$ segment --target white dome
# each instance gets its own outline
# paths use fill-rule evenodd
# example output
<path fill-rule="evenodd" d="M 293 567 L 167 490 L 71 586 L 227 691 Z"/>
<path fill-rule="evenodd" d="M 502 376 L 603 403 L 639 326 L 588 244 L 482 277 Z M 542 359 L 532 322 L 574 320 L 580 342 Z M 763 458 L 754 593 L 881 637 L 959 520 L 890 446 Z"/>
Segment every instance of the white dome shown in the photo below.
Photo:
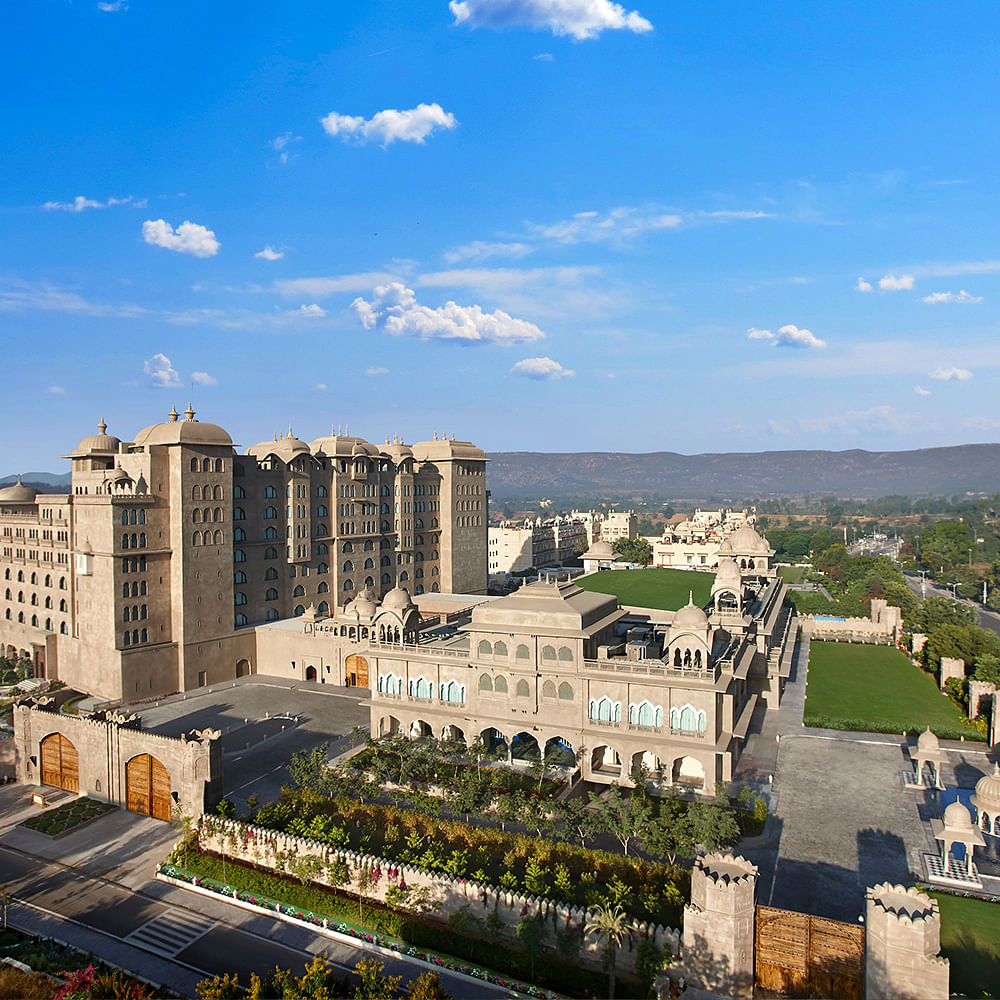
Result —
<path fill-rule="evenodd" d="M 956 800 L 947 806 L 944 812 L 944 822 L 945 828 L 954 831 L 959 831 L 973 828 L 972 818 L 970 812 L 961 802 Z"/>
<path fill-rule="evenodd" d="M 709 624 L 708 619 L 704 611 L 693 603 L 693 599 L 689 599 L 689 603 L 676 613 L 671 624 L 673 628 L 681 628 L 698 631 L 703 631 L 707 629 Z"/>

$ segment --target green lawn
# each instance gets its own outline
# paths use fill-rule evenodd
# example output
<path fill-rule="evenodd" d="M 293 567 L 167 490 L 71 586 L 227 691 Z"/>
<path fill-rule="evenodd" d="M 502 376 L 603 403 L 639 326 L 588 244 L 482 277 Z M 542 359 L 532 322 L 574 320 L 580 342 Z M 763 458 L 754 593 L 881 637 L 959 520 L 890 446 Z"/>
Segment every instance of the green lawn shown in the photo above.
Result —
<path fill-rule="evenodd" d="M 967 997 L 1000 996 L 1000 903 L 958 897 L 942 893 L 930 893 L 939 903 L 941 915 L 941 952 L 951 962 L 950 985 L 951 993 Z"/>
<path fill-rule="evenodd" d="M 667 610 L 676 610 L 688 603 L 689 593 L 693 591 L 693 601 L 703 607 L 711 598 L 711 588 L 715 578 L 713 573 L 667 569 L 632 569 L 618 571 L 606 570 L 575 580 L 576 584 L 586 590 L 616 596 L 622 605 Z"/>
<path fill-rule="evenodd" d="M 957 739 L 963 735 L 968 739 L 979 738 L 973 729 L 965 724 L 959 709 L 939 691 L 933 677 L 912 664 L 905 655 L 891 647 L 815 641 L 810 643 L 807 691 L 804 720 L 807 726 L 900 734 L 905 729 L 922 731 L 928 724 L 940 737 Z"/>
<path fill-rule="evenodd" d="M 792 584 L 799 583 L 806 573 L 806 567 L 788 566 L 782 566 L 778 568 L 779 574 L 786 583 Z"/>

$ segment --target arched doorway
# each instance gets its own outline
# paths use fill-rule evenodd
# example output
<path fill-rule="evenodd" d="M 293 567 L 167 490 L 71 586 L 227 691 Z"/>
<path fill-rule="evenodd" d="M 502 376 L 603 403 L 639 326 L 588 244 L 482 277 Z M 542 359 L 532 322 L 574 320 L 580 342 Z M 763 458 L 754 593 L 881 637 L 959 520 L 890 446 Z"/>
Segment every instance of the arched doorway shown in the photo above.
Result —
<path fill-rule="evenodd" d="M 44 738 L 41 743 L 41 784 L 57 787 L 69 792 L 77 793 L 79 789 L 79 770 L 78 753 L 73 743 L 61 734 L 55 733 Z"/>
<path fill-rule="evenodd" d="M 525 732 L 520 732 L 514 736 L 511 742 L 511 757 L 515 760 L 538 760 L 540 755 L 540 749 L 537 740 L 532 734 Z"/>
<path fill-rule="evenodd" d="M 399 734 L 401 728 L 400 721 L 394 716 L 380 718 L 379 727 L 379 737 L 390 736 L 394 736 Z"/>
<path fill-rule="evenodd" d="M 409 729 L 409 736 L 410 740 L 415 741 L 420 739 L 433 737 L 433 729 L 425 720 L 414 720 Z"/>
<path fill-rule="evenodd" d="M 442 728 L 442 740 L 446 743 L 460 743 L 464 748 L 466 741 L 464 731 L 459 727 L 453 724 L 448 724 Z"/>
<path fill-rule="evenodd" d="M 591 771 L 595 774 L 599 774 L 614 777 L 620 777 L 622 768 L 620 755 L 613 748 L 603 744 L 594 749 L 591 758 Z"/>
<path fill-rule="evenodd" d="M 126 802 L 128 810 L 134 812 L 161 820 L 170 821 L 172 812 L 171 781 L 169 772 L 159 760 L 148 754 L 141 754 L 129 760 L 126 766 Z"/>
<path fill-rule="evenodd" d="M 311 665 L 307 667 L 305 677 L 306 681 L 313 681 L 317 680 L 317 671 L 315 667 Z"/>
<path fill-rule="evenodd" d="M 576 764 L 576 759 L 572 745 L 568 740 L 562 737 L 557 736 L 549 739 L 545 745 L 545 762 L 552 767 L 573 768 Z"/>
<path fill-rule="evenodd" d="M 357 654 L 352 654 L 347 657 L 345 663 L 346 680 L 347 686 L 352 686 L 369 687 L 369 665 L 366 658 Z"/>
<path fill-rule="evenodd" d="M 236 668 L 236 678 L 246 676 L 250 674 L 250 662 L 246 659 L 241 659 L 237 661 Z"/>
<path fill-rule="evenodd" d="M 696 758 L 689 756 L 685 756 L 675 760 L 672 769 L 672 784 L 694 790 L 705 788 L 705 773 L 701 762 Z"/>
<path fill-rule="evenodd" d="M 490 727 L 481 731 L 480 737 L 482 745 L 487 754 L 499 758 L 506 759 L 509 753 L 509 749 L 506 737 L 497 729 Z"/>

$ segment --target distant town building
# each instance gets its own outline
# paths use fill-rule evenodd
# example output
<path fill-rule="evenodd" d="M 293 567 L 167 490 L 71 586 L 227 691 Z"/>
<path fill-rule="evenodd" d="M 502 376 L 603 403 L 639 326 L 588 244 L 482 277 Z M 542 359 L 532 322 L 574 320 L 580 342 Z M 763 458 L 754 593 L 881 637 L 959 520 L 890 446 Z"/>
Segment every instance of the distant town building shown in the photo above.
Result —
<path fill-rule="evenodd" d="M 660 539 L 653 542 L 652 566 L 667 568 L 689 567 L 707 569 L 715 568 L 718 564 L 721 545 L 725 539 L 743 527 L 753 528 L 757 518 L 753 511 L 737 511 L 725 509 L 703 511 L 698 509 L 691 517 L 677 521 L 666 528 Z"/>

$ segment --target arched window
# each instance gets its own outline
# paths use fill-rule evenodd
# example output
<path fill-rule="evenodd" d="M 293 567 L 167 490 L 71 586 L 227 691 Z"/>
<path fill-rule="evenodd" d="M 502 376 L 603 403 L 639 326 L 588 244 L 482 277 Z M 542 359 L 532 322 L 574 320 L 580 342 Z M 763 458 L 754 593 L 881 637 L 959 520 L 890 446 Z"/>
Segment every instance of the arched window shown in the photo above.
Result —
<path fill-rule="evenodd" d="M 246 495 L 245 490 L 242 486 L 236 485 L 234 489 L 233 495 L 234 499 L 244 499 Z"/>
<path fill-rule="evenodd" d="M 272 547 L 265 548 L 264 559 L 268 560 L 278 559 L 278 553 L 276 548 Z"/>
<path fill-rule="evenodd" d="M 234 572 L 234 584 L 245 584 L 247 581 L 247 577 L 245 572 L 241 570 Z"/>
<path fill-rule="evenodd" d="M 349 579 L 344 581 L 343 588 L 345 592 L 353 591 L 353 582 Z"/>
<path fill-rule="evenodd" d="M 391 576 L 387 573 L 383 573 L 381 577 L 381 582 L 383 586 L 388 586 L 391 582 Z"/>
<path fill-rule="evenodd" d="M 497 675 L 494 680 L 494 689 L 497 694 L 508 694 L 508 686 L 506 678 L 501 675 Z"/>
<path fill-rule="evenodd" d="M 369 569 L 373 569 L 375 564 L 373 559 L 369 557 L 365 559 L 364 564 L 364 569 L 368 570 Z"/>
<path fill-rule="evenodd" d="M 278 620 L 279 616 L 277 609 L 273 608 L 270 608 L 266 611 L 265 618 L 268 621 L 273 621 Z"/>
<path fill-rule="evenodd" d="M 530 688 L 526 680 L 522 679 L 517 682 L 515 693 L 516 697 L 522 698 L 523 697 L 530 697 Z"/>
<path fill-rule="evenodd" d="M 556 688 L 554 682 L 551 680 L 547 680 L 543 682 L 542 694 L 544 698 L 556 698 Z"/>
<path fill-rule="evenodd" d="M 346 560 L 343 565 L 343 572 L 352 572 L 354 569 L 353 562 L 350 560 Z"/>
<path fill-rule="evenodd" d="M 234 604 L 238 606 L 245 605 L 248 603 L 247 595 L 243 592 L 236 592 L 234 596 Z"/>
<path fill-rule="evenodd" d="M 549 645 L 545 645 L 542 649 L 541 654 L 543 660 L 557 660 L 556 652 L 553 646 Z"/>
<path fill-rule="evenodd" d="M 190 471 L 197 472 L 199 468 L 199 463 L 197 458 L 192 458 L 190 461 Z"/>
<path fill-rule="evenodd" d="M 248 621 L 247 617 L 244 613 L 240 613 L 235 615 L 234 623 L 236 627 L 246 626 Z"/>
<path fill-rule="evenodd" d="M 490 675 L 483 673 L 479 679 L 479 690 L 483 692 L 493 693 L 493 684 Z"/>
<path fill-rule="evenodd" d="M 317 543 L 316 549 L 317 555 L 324 555 L 328 554 L 329 549 L 327 544 L 323 542 Z"/>
<path fill-rule="evenodd" d="M 293 597 L 301 597 L 305 595 L 305 591 L 303 585 L 297 585 L 294 589 L 293 593 Z"/>
<path fill-rule="evenodd" d="M 571 649 L 566 646 L 559 647 L 558 656 L 558 660 L 565 662 L 573 662 L 573 653 Z"/>
<path fill-rule="evenodd" d="M 316 512 L 316 516 L 321 517 L 328 517 L 328 510 L 327 506 L 323 504 L 318 504 Z"/>
<path fill-rule="evenodd" d="M 374 587 L 374 578 L 371 576 L 366 576 L 364 583 L 365 587 Z"/>
<path fill-rule="evenodd" d="M 349 554 L 353 553 L 353 545 L 350 541 L 343 543 L 343 548 L 342 550 L 344 554 Z"/>
<path fill-rule="evenodd" d="M 123 634 L 123 646 L 130 646 L 130 634 L 127 629 Z"/>
<path fill-rule="evenodd" d="M 415 571 L 414 576 L 415 579 L 422 579 L 424 576 L 424 572 L 422 568 L 418 567 Z"/>
<path fill-rule="evenodd" d="M 278 579 L 278 573 L 277 569 L 273 567 L 270 567 L 265 571 L 264 578 L 265 581 Z"/>
<path fill-rule="evenodd" d="M 516 647 L 515 656 L 516 659 L 530 659 L 530 651 L 528 646 L 524 644 L 520 644 Z"/>
<path fill-rule="evenodd" d="M 317 608 L 318 613 L 323 614 L 329 614 L 329 605 L 327 601 L 322 601 Z"/>
<path fill-rule="evenodd" d="M 59 611 L 64 613 L 68 611 L 67 603 L 65 599 L 61 599 L 59 603 Z"/>
<path fill-rule="evenodd" d="M 266 507 L 263 515 L 264 519 L 276 519 L 278 515 L 276 507 L 271 506 Z"/>
<path fill-rule="evenodd" d="M 264 494 L 265 498 L 272 499 L 277 497 L 277 492 L 274 486 L 269 485 L 265 487 Z"/>
<path fill-rule="evenodd" d="M 278 536 L 276 528 L 273 526 L 268 526 L 265 530 L 264 536 L 266 540 L 275 540 Z"/>
<path fill-rule="evenodd" d="M 501 641 L 497 641 L 493 651 L 495 656 L 508 656 L 508 648 L 505 642 Z"/>
<path fill-rule="evenodd" d="M 492 655 L 493 649 L 492 645 L 488 640 L 482 639 L 478 645 L 478 652 L 480 656 L 488 656 Z"/>
<path fill-rule="evenodd" d="M 240 527 L 235 527 L 233 534 L 233 538 L 234 542 L 244 542 L 247 538 L 246 531 Z"/>
<path fill-rule="evenodd" d="M 386 567 L 391 565 L 391 558 L 388 556 L 383 556 L 380 562 L 382 567 Z"/>
<path fill-rule="evenodd" d="M 574 697 L 574 693 L 572 685 L 568 682 L 561 682 L 558 689 L 558 698 L 561 700 L 573 701 Z"/>
<path fill-rule="evenodd" d="M 247 557 L 245 551 L 241 549 L 234 549 L 234 563 L 241 563 L 246 562 Z"/>
<path fill-rule="evenodd" d="M 233 510 L 233 520 L 238 521 L 245 520 L 246 516 L 244 508 L 240 507 L 235 507 Z"/>
<path fill-rule="evenodd" d="M 328 496 L 328 491 L 326 487 L 322 485 L 318 485 L 315 492 L 315 495 L 320 498 L 324 498 Z"/>
<path fill-rule="evenodd" d="M 278 600 L 278 593 L 277 589 L 272 587 L 267 589 L 265 596 L 265 601 L 274 601 Z"/>
<path fill-rule="evenodd" d="M 124 508 L 121 513 L 121 525 L 128 525 L 128 511 Z"/>
<path fill-rule="evenodd" d="M 363 547 L 363 551 L 373 551 L 375 547 L 373 541 L 369 539 L 369 540 L 365 541 Z"/>
<path fill-rule="evenodd" d="M 304 605 L 298 604 L 293 611 L 293 616 L 301 616 L 304 612 Z"/>

